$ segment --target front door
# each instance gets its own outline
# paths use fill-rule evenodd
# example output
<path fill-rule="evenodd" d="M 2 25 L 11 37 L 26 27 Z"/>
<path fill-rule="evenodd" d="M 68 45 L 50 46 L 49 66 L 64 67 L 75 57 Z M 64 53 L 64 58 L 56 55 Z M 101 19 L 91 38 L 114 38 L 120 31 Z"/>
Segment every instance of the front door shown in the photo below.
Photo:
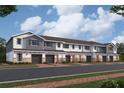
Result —
<path fill-rule="evenodd" d="M 105 62 L 107 61 L 107 57 L 106 56 L 102 56 L 102 61 Z"/>
<path fill-rule="evenodd" d="M 91 62 L 91 56 L 86 56 L 86 62 Z"/>
<path fill-rule="evenodd" d="M 109 58 L 110 62 L 113 62 L 113 56 L 110 56 Z"/>

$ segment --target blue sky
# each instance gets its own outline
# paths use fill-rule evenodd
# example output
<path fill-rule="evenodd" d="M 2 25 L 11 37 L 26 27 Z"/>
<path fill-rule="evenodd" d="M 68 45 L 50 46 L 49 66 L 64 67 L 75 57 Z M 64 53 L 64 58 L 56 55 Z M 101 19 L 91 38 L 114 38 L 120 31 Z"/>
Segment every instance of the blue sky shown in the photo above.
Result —
<path fill-rule="evenodd" d="M 110 5 L 98 6 L 93 5 L 89 6 L 90 5 L 82 6 L 49 6 L 44 5 L 40 6 L 17 6 L 18 11 L 7 16 L 3 18 L 0 18 L 0 37 L 5 38 L 7 41 L 12 35 L 28 31 L 30 31 L 34 33 L 39 34 L 47 35 L 64 37 L 80 39 L 87 40 L 92 40 L 100 42 L 111 42 L 112 40 L 114 41 L 123 42 L 124 40 L 124 25 L 124 20 L 121 16 L 113 14 L 112 15 L 107 11 L 109 11 L 111 7 Z"/>

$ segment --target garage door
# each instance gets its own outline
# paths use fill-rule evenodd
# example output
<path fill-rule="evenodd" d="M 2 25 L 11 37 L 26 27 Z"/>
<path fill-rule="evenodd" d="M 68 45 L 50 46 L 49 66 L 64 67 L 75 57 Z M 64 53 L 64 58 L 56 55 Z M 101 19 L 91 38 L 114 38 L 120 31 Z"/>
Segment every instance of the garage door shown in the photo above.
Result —
<path fill-rule="evenodd" d="M 86 56 L 86 62 L 91 62 L 91 56 Z"/>
<path fill-rule="evenodd" d="M 54 63 L 54 55 L 46 55 L 46 61 L 49 65 L 49 63 Z"/>
<path fill-rule="evenodd" d="M 109 58 L 110 62 L 113 62 L 113 56 L 110 56 Z"/>
<path fill-rule="evenodd" d="M 34 54 L 32 56 L 32 62 L 33 64 L 37 64 L 42 63 L 42 55 L 38 55 Z"/>
<path fill-rule="evenodd" d="M 102 60 L 103 62 L 107 62 L 106 56 L 102 56 Z"/>

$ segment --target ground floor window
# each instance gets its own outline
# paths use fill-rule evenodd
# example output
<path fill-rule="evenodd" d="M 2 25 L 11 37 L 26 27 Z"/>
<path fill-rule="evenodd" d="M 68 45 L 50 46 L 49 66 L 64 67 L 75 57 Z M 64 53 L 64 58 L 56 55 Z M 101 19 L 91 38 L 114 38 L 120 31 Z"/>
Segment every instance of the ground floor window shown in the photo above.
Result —
<path fill-rule="evenodd" d="M 17 59 L 18 61 L 22 61 L 22 54 L 20 53 L 17 54 Z"/>

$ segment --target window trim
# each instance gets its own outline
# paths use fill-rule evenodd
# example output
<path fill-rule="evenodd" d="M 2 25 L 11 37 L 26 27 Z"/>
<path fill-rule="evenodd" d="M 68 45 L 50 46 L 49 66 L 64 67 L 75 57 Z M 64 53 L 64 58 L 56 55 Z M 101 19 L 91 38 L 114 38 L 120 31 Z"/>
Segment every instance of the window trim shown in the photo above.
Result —
<path fill-rule="evenodd" d="M 59 47 L 60 49 L 61 45 L 60 43 L 59 43 L 57 43 L 57 47 Z"/>
<path fill-rule="evenodd" d="M 68 49 L 69 47 L 69 45 L 70 44 L 63 44 L 63 48 L 64 48 Z M 65 45 L 67 45 L 68 47 L 65 47 Z"/>
<path fill-rule="evenodd" d="M 30 39 L 29 41 L 31 46 L 38 46 L 39 45 L 39 41 L 36 39 Z M 36 45 L 33 44 L 32 41 L 36 41 Z"/>
<path fill-rule="evenodd" d="M 72 49 L 75 49 L 75 45 L 72 45 Z"/>
<path fill-rule="evenodd" d="M 21 38 L 17 38 L 17 44 L 20 45 L 21 45 L 22 39 Z M 20 43 L 19 41 L 20 39 Z"/>
<path fill-rule="evenodd" d="M 84 46 L 85 50 L 90 50 L 90 46 Z M 85 47 L 89 47 L 89 49 L 88 49 Z"/>
<path fill-rule="evenodd" d="M 52 42 L 45 42 L 44 45 L 46 47 L 53 47 L 53 46 Z M 50 45 L 47 45 L 47 43 L 50 43 Z"/>
<path fill-rule="evenodd" d="M 81 49 L 81 45 L 79 45 L 79 49 Z"/>
<path fill-rule="evenodd" d="M 98 47 L 94 46 L 94 50 L 97 50 L 97 48 Z"/>

